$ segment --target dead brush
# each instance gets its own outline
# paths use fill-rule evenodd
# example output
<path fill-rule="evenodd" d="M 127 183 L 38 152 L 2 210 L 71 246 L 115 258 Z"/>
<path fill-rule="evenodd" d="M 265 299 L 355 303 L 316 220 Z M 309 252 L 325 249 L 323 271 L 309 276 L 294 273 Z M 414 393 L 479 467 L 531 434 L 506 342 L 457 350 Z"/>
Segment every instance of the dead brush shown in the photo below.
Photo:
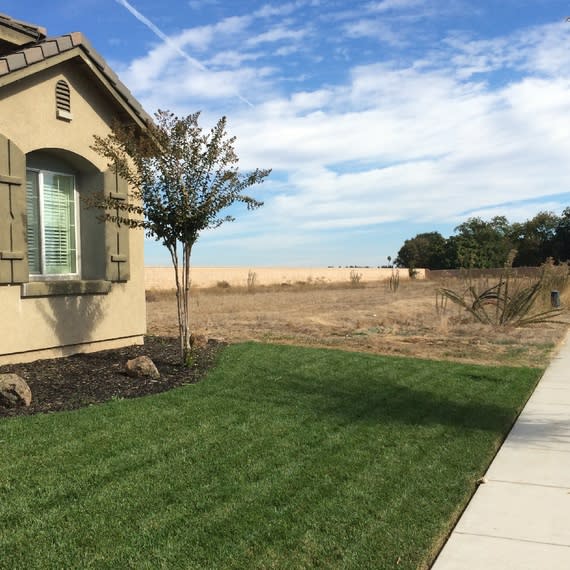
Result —
<path fill-rule="evenodd" d="M 388 281 L 388 286 L 389 290 L 393 293 L 395 293 L 398 291 L 400 284 L 400 279 L 399 270 L 397 269 L 392 269 L 391 275 Z"/>
<path fill-rule="evenodd" d="M 175 289 L 174 288 L 170 289 L 147 289 L 145 292 L 145 298 L 147 303 L 151 303 L 165 301 L 169 301 L 175 298 Z"/>
<path fill-rule="evenodd" d="M 543 307 L 549 306 L 551 302 L 551 291 L 558 291 L 561 296 L 567 291 L 569 283 L 570 267 L 568 262 L 566 262 L 555 265 L 553 258 L 549 257 L 542 266 L 543 286 L 541 302 Z"/>
<path fill-rule="evenodd" d="M 437 289 L 435 292 L 435 303 L 436 313 L 441 317 L 446 314 L 447 310 L 447 306 L 449 298 L 444 292 L 447 289 Z"/>
<path fill-rule="evenodd" d="M 355 270 L 351 270 L 349 275 L 349 279 L 352 287 L 358 287 L 362 286 L 361 282 L 363 277 L 363 274 Z"/>
<path fill-rule="evenodd" d="M 255 291 L 256 286 L 257 282 L 257 273 L 251 270 L 248 271 L 247 280 L 247 289 L 248 293 L 254 293 Z"/>
<path fill-rule="evenodd" d="M 513 277 L 512 270 L 512 263 L 516 254 L 516 250 L 512 250 L 498 282 L 492 286 L 488 286 L 488 280 L 484 288 L 480 290 L 476 283 L 468 276 L 468 286 L 462 294 L 450 288 L 440 288 L 436 296 L 436 310 L 444 308 L 444 301 L 449 300 L 463 308 L 482 324 L 519 327 L 539 323 L 560 323 L 556 319 L 562 315 L 563 309 L 544 308 L 544 299 L 546 294 L 550 295 L 550 288 L 553 282 L 552 273 L 553 262 L 544 265 L 538 280 L 533 281 Z M 564 286 L 567 284 L 568 268 L 566 268 L 566 280 Z M 557 283 L 562 283 L 559 277 Z"/>

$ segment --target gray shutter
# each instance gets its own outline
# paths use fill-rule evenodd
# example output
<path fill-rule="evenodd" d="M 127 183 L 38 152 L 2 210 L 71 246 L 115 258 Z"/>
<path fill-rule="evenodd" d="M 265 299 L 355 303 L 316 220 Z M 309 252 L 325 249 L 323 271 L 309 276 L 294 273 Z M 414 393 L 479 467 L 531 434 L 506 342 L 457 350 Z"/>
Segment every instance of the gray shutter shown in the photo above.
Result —
<path fill-rule="evenodd" d="M 106 279 L 115 282 L 123 282 L 129 280 L 130 276 L 129 238 L 130 230 L 127 224 L 107 222 L 105 231 L 106 235 Z M 111 170 L 107 170 L 104 175 L 104 190 L 106 196 L 116 200 L 117 204 L 126 203 L 128 199 L 128 186 L 125 180 Z M 118 209 L 114 212 L 124 217 L 128 214 L 127 213 Z"/>
<path fill-rule="evenodd" d="M 10 140 L 0 134 L 0 284 L 15 284 L 29 281 L 26 232 L 27 219 L 26 206 L 26 186 L 25 182 L 26 170 L 26 161 L 24 153 Z"/>

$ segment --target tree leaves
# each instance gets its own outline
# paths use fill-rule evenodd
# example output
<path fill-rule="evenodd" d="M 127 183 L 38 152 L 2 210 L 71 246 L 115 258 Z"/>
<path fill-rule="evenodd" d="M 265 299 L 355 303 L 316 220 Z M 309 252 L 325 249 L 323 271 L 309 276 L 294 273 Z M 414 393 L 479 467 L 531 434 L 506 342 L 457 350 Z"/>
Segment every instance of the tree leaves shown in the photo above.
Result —
<path fill-rule="evenodd" d="M 109 197 L 92 197 L 87 203 L 103 209 L 102 219 L 127 224 L 131 227 L 143 228 L 148 236 L 162 242 L 169 251 L 175 271 L 182 360 L 188 363 L 190 347 L 189 314 L 189 272 L 191 249 L 203 230 L 217 227 L 235 218 L 222 212 L 235 203 L 244 203 L 249 211 L 261 207 L 262 202 L 244 193 L 247 189 L 264 181 L 271 171 L 266 168 L 242 174 L 237 166 L 239 161 L 235 148 L 235 137 L 229 137 L 226 130 L 227 119 L 223 116 L 209 132 L 205 133 L 199 125 L 199 112 L 180 118 L 170 111 L 158 110 L 154 122 L 143 132 L 131 125 L 114 124 L 108 137 L 94 136 L 93 150 L 108 160 L 109 167 L 128 182 L 131 190 L 129 202 L 118 202 Z"/>
<path fill-rule="evenodd" d="M 513 248 L 518 252 L 513 264 L 517 267 L 526 266 L 538 266 L 551 256 L 558 262 L 570 261 L 570 208 L 566 208 L 560 217 L 550 212 L 540 212 L 531 219 L 521 223 L 510 224 L 505 216 L 497 216 L 488 221 L 475 217 L 470 218 L 455 228 L 455 234 L 446 239 L 437 232 L 430 232 L 418 234 L 413 238 L 406 240 L 398 253 L 396 264 L 401 267 L 437 269 L 480 268 L 497 268 L 503 266 Z"/>

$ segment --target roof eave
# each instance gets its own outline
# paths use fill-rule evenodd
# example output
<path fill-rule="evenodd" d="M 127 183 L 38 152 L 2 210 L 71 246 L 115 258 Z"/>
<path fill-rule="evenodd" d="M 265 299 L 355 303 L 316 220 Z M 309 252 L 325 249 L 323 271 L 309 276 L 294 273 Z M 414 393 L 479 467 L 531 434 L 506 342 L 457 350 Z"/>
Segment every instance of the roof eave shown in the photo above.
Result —
<path fill-rule="evenodd" d="M 145 129 L 148 124 L 152 123 L 152 118 L 148 115 L 126 87 L 86 40 L 82 38 L 81 44 L 55 55 L 0 76 L 0 88 L 16 82 L 59 64 L 77 58 L 88 67 L 113 98 L 128 114 L 140 128 Z"/>
<path fill-rule="evenodd" d="M 46 37 L 47 33 L 46 28 L 11 18 L 7 15 L 0 13 L 0 39 L 15 46 L 23 46 L 32 42 L 40 40 Z"/>

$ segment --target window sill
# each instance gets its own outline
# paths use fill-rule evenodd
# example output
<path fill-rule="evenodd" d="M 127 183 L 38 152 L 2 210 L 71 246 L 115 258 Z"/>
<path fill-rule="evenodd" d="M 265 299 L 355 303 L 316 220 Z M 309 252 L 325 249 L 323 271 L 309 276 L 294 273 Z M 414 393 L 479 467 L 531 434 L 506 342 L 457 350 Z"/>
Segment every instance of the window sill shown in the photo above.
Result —
<path fill-rule="evenodd" d="M 21 290 L 21 298 L 34 297 L 58 296 L 71 295 L 97 295 L 108 294 L 111 289 L 111 282 L 103 280 L 92 280 L 88 281 L 82 280 L 74 281 L 43 281 L 31 282 L 23 284 Z"/>

